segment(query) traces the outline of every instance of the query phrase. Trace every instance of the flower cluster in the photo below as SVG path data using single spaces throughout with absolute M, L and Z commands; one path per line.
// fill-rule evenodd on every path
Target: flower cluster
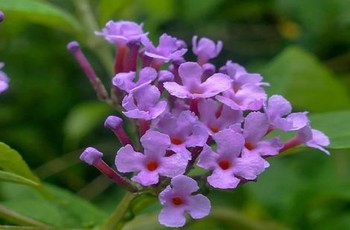
M 279 95 L 268 96 L 263 88 L 270 85 L 264 81 L 260 74 L 248 72 L 244 67 L 232 61 L 227 61 L 221 68 L 214 65 L 209 61 L 218 56 L 223 46 L 221 41 L 215 42 L 207 38 L 192 37 L 192 52 L 198 59 L 194 61 L 187 61 L 184 56 L 188 50 L 185 42 L 167 34 L 160 35 L 158 45 L 154 44 L 143 30 L 142 25 L 127 21 L 110 21 L 102 31 L 97 34 L 116 46 L 115 75 L 112 80 L 112 88 L 110 96 L 82 53 L 77 42 L 70 42 L 67 46 L 83 68 L 100 99 L 107 101 L 114 105 L 118 104 L 120 98 L 124 117 L 110 116 L 105 120 L 105 126 L 113 131 L 123 146 L 117 151 L 115 159 L 116 170 L 111 169 L 102 159 L 103 154 L 92 147 L 87 148 L 81 155 L 81 159 L 89 164 L 93 165 L 116 182 L 132 192 L 152 191 L 159 197 L 160 203 L 164 206 L 159 215 L 159 223 L 171 227 L 181 227 L 186 223 L 185 214 L 189 214 L 194 219 L 202 218 L 210 213 L 210 200 L 197 192 L 199 188 L 197 183 L 201 180 L 205 180 L 205 186 L 218 189 L 234 189 L 242 183 L 255 180 L 269 165 L 267 158 L 299 145 L 305 145 L 329 153 L 324 147 L 329 145 L 329 139 L 321 132 L 311 128 L 306 112 L 292 112 L 291 104 L 283 97 Z M 130 122 L 138 126 L 139 143 L 133 143 L 123 128 L 123 122 Z M 295 134 L 290 140 L 283 140 L 277 135 L 273 135 L 275 130 Z M 191 171 L 198 167 L 204 169 L 205 174 L 191 177 Z

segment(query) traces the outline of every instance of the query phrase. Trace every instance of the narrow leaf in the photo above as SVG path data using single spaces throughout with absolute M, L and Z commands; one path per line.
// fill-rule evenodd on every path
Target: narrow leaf
M 39 186 L 39 184 L 38 183 L 34 181 L 23 177 L 16 174 L 10 172 L 0 171 L 0 180 L 3 181 L 16 183 L 28 185 L 33 186 Z
M 21 19 L 55 28 L 59 28 L 67 32 L 72 32 L 76 33 L 80 31 L 81 27 L 76 19 L 72 15 L 65 11 L 47 2 L 40 1 L 18 0 L 0 0 L 0 9 L 6 13 L 6 17 L 20 18 Z
M 1 142 L 0 143 L 0 168 L 1 168 L 5 171 L 13 173 L 32 181 L 37 182 L 35 183 L 40 183 L 40 181 L 38 177 L 34 175 L 22 157 L 18 152 L 11 148 L 7 145 Z

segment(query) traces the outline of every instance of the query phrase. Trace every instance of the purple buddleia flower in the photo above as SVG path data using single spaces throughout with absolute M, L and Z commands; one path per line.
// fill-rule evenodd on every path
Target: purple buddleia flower
M 187 49 L 183 47 L 183 42 L 177 39 L 166 34 L 164 34 L 160 36 L 159 40 L 159 44 L 156 48 L 153 44 L 147 37 L 144 37 L 141 41 L 145 48 L 144 53 L 144 55 L 157 60 L 158 62 L 162 63 L 166 63 L 170 61 L 170 60 L 174 60 L 181 59 L 183 55 L 187 52 Z
M 228 61 L 225 66 L 220 69 L 220 72 L 227 74 L 233 80 L 230 89 L 224 92 L 223 91 L 223 96 L 219 95 L 215 98 L 233 109 L 238 110 L 259 110 L 262 106 L 267 97 L 267 96 L 264 90 L 261 86 L 268 85 L 267 83 L 262 82 L 262 78 L 261 75 L 257 74 L 248 73 L 243 67 L 235 63 Z
M 194 62 L 188 62 L 181 64 L 178 70 L 179 71 L 179 75 L 182 81 L 182 85 L 175 82 L 165 82 L 164 85 L 165 88 L 170 94 L 179 98 L 189 98 L 193 99 L 198 98 L 207 98 L 212 97 L 230 88 L 232 80 L 227 75 L 220 73 L 214 74 L 208 78 L 202 84 L 202 74 L 203 72 L 201 67 L 198 63 Z
M 157 74 L 156 70 L 150 67 L 146 67 L 142 69 L 141 69 L 139 73 L 138 74 L 138 78 L 136 82 L 135 81 L 136 77 L 136 73 L 132 71 L 124 73 L 119 73 L 114 76 L 112 80 L 113 85 L 127 92 L 127 93 L 131 93 L 129 92 L 136 87 L 146 83 L 150 83 L 157 78 Z
M 153 130 L 148 130 L 141 138 L 141 142 L 144 149 L 144 153 L 136 152 L 131 145 L 127 145 L 119 149 L 116 156 L 115 163 L 118 171 L 123 173 L 130 172 L 134 172 L 138 174 L 134 176 L 133 175 L 132 180 L 139 183 L 144 186 L 156 184 L 159 182 L 159 176 L 173 177 L 184 173 L 187 165 L 188 161 L 182 157 L 176 154 L 170 156 L 166 156 L 166 151 L 170 146 L 170 140 L 169 136 Z
M 330 144 L 329 138 L 322 132 L 318 130 L 314 129 L 313 129 L 308 125 L 298 131 L 298 137 L 299 141 L 309 147 L 318 149 L 329 155 L 330 154 L 329 151 L 324 148 Z
M 275 137 L 269 140 L 263 140 L 264 136 L 267 134 L 269 127 L 268 119 L 265 113 L 258 112 L 252 112 L 246 116 L 244 123 L 243 134 L 245 139 L 244 152 L 254 153 L 258 154 L 262 156 L 267 156 L 278 155 L 279 151 L 283 146 L 282 142 L 280 142 L 279 137 Z
M 280 151 L 284 151 L 286 150 L 302 144 L 303 144 L 309 147 L 318 149 L 329 155 L 329 151 L 324 148 L 330 144 L 329 138 L 322 132 L 318 130 L 314 129 L 311 128 L 309 124 L 299 130 L 297 135 L 286 142 L 282 150 Z
M 188 213 L 192 218 L 197 219 L 203 218 L 209 214 L 211 207 L 210 202 L 208 198 L 201 194 L 192 195 L 192 193 L 196 192 L 199 188 L 196 181 L 189 177 L 184 175 L 179 175 L 171 179 L 171 185 L 169 185 L 159 194 L 159 198 L 160 202 L 164 207 L 160 212 L 158 218 L 159 222 L 163 225 L 170 227 L 181 227 L 185 225 L 186 221 L 185 214 Z
M 122 104 L 123 108 L 127 111 L 123 112 L 126 117 L 138 119 L 149 120 L 153 119 L 157 117 L 164 112 L 167 106 L 167 102 L 160 99 L 160 93 L 156 86 L 151 85 L 146 82 L 142 85 L 136 87 L 129 92 L 131 93 L 124 97 Z
M 305 112 L 292 113 L 292 107 L 290 103 L 283 97 L 279 95 L 274 95 L 270 97 L 266 106 L 264 106 L 265 113 L 267 114 L 271 128 L 272 129 L 280 129 L 284 131 L 289 131 L 298 130 L 306 126 L 309 121 L 307 117 L 307 113 Z
M 258 175 L 266 169 L 269 165 L 262 157 L 254 153 L 249 154 L 241 153 L 244 143 L 244 139 L 242 135 L 230 129 L 225 129 L 213 135 L 213 138 L 217 145 L 217 150 L 213 151 L 210 146 L 205 145 L 199 156 L 198 166 L 213 172 L 207 179 L 208 183 L 215 188 L 228 189 L 232 189 L 237 187 L 241 178 L 248 180 L 255 180 Z
M 227 106 L 218 104 L 215 100 L 209 99 L 200 100 L 198 104 L 199 116 L 200 121 L 206 125 L 208 134 L 212 135 L 235 124 L 240 123 L 243 119 L 242 111 L 238 110 L 233 110 Z
M 0 93 L 5 92 L 3 91 L 7 90 L 9 84 L 9 80 L 6 74 L 3 72 L 1 70 L 4 65 L 4 63 L 0 62 Z
M 218 41 L 216 45 L 215 42 L 210 39 L 204 37 L 199 39 L 197 43 L 198 36 L 194 36 L 192 39 L 192 46 L 193 46 L 192 50 L 195 55 L 197 55 L 198 63 L 200 64 L 204 64 L 208 62 L 208 60 L 217 57 L 221 51 L 224 44 L 220 41 Z
M 206 143 L 208 136 L 207 132 L 204 126 L 192 112 L 188 111 L 184 111 L 176 116 L 170 113 L 164 114 L 155 125 L 154 128 L 163 133 L 168 135 L 171 141 L 171 145 L 169 149 L 180 155 L 189 161 L 191 158 L 191 152 L 186 148 L 191 147 L 202 146 Z
M 142 37 L 147 37 L 147 33 L 144 33 L 142 28 L 144 24 L 138 24 L 134 22 L 128 21 L 108 21 L 105 27 L 106 28 L 103 28 L 101 32 L 95 32 L 96 36 L 97 35 L 105 36 L 104 37 L 108 42 L 120 45 L 124 45 L 124 46 L 130 42 L 135 42 L 140 41 Z

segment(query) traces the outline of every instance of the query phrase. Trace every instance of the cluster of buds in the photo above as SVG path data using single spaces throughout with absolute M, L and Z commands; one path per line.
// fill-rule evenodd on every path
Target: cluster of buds
M 159 37 L 159 43 L 156 47 L 143 30 L 142 25 L 127 21 L 109 21 L 103 30 L 95 33 L 116 46 L 115 75 L 112 79 L 111 93 L 109 94 L 82 53 L 77 42 L 68 43 L 68 48 L 76 58 L 90 80 L 100 99 L 116 104 L 120 101 L 123 117 L 109 116 L 105 122 L 105 126 L 113 131 L 123 146 L 116 152 L 115 163 L 116 169 L 112 169 L 102 160 L 103 154 L 95 148 L 89 147 L 82 153 L 80 159 L 94 166 L 117 183 L 133 193 L 152 192 L 157 195 L 163 207 L 159 214 L 159 223 L 169 227 L 180 227 L 186 224 L 186 213 L 195 219 L 203 218 L 209 214 L 211 207 L 209 199 L 198 192 L 199 188 L 198 183 L 210 189 L 234 189 L 238 186 L 249 181 L 254 181 L 270 165 L 266 159 L 299 145 L 305 145 L 329 153 L 324 147 L 329 145 L 328 137 L 318 130 L 312 129 L 306 112 L 292 112 L 291 104 L 283 97 L 279 95 L 268 97 L 263 87 L 268 86 L 260 74 L 250 73 L 242 66 L 229 60 L 221 67 L 217 67 L 208 61 L 218 56 L 223 46 L 222 42 L 215 42 L 207 38 L 194 36 L 192 42 L 192 52 L 197 57 L 197 61 L 187 61 L 184 56 L 188 50 L 185 42 L 174 37 L 164 34 Z M 124 129 L 123 124 L 126 120 L 135 124 L 137 128 L 137 143 L 133 142 Z M 275 131 L 291 132 L 295 135 L 291 139 L 282 141 Z M 201 168 L 202 174 L 196 176 L 192 173 L 195 168 Z

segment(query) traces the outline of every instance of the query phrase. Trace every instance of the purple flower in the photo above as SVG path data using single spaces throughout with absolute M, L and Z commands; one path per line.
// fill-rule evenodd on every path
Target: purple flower
M 156 48 L 153 44 L 147 37 L 143 37 L 141 41 L 145 48 L 144 55 L 157 60 L 158 61 L 162 63 L 166 63 L 170 61 L 171 60 L 176 60 L 181 59 L 183 55 L 188 51 L 185 47 L 184 49 L 183 43 L 182 41 L 170 36 L 166 34 L 164 34 L 160 36 L 159 40 L 159 44 Z
M 7 90 L 9 84 L 9 80 L 6 74 L 0 70 L 0 89 L 0 93 L 5 92 L 3 91 Z M 4 63 L 0 62 L 0 69 L 4 66 Z
M 201 66 L 197 63 L 193 62 L 187 62 L 180 65 L 179 70 L 179 75 L 182 81 L 182 85 L 175 82 L 165 82 L 164 85 L 165 88 L 170 94 L 179 98 L 189 98 L 193 99 L 198 98 L 208 98 L 216 95 L 230 88 L 232 80 L 227 75 L 220 73 L 216 73 L 209 77 L 206 81 L 202 83 L 202 70 Z
M 269 140 L 263 140 L 264 136 L 267 134 L 269 126 L 268 119 L 265 113 L 257 112 L 251 112 L 245 119 L 244 124 L 243 135 L 245 139 L 244 152 L 254 153 L 258 154 L 262 156 L 267 156 L 278 155 L 279 151 L 283 146 L 279 139 L 279 137 L 275 137 Z
M 108 42 L 116 44 L 125 46 L 127 43 L 140 41 L 141 39 L 142 38 L 147 36 L 147 33 L 144 33 L 142 27 L 144 26 L 141 24 L 139 25 L 134 22 L 128 21 L 121 21 L 113 22 L 115 21 L 110 21 L 106 24 L 105 28 L 103 28 L 101 32 L 95 32 L 96 35 L 100 35 L 105 37 L 105 38 Z
M 132 71 L 124 73 L 119 73 L 114 76 L 112 80 L 113 85 L 129 93 L 130 91 L 136 87 L 146 83 L 150 84 L 151 82 L 157 78 L 157 74 L 156 70 L 150 67 L 146 67 L 142 69 L 141 69 L 139 73 L 138 74 L 138 79 L 135 83 L 136 75 L 136 73 Z
M 173 177 L 184 173 L 188 162 L 187 160 L 176 154 L 169 156 L 165 156 L 166 152 L 170 145 L 170 138 L 166 135 L 156 131 L 148 130 L 141 138 L 141 142 L 145 153 L 135 152 L 131 145 L 127 145 L 119 149 L 116 156 L 115 163 L 118 170 L 123 173 L 130 172 L 134 172 L 138 174 L 132 178 L 132 180 L 139 183 L 144 186 L 148 186 L 159 182 L 159 175 L 169 177 Z
M 193 46 L 192 50 L 195 55 L 197 55 L 198 61 L 198 63 L 202 64 L 207 63 L 209 59 L 217 57 L 221 51 L 224 44 L 220 41 L 218 41 L 216 45 L 215 42 L 209 39 L 204 37 L 200 39 L 197 44 L 197 42 L 198 36 L 194 36 L 192 39 L 192 46 Z
M 191 147 L 202 146 L 206 143 L 208 136 L 207 132 L 203 124 L 199 122 L 197 117 L 189 111 L 184 111 L 176 116 L 170 113 L 167 113 L 162 116 L 156 124 L 154 128 L 165 134 L 169 135 L 171 142 L 171 144 L 169 149 L 179 154 L 186 159 L 189 160 L 191 159 L 191 152 L 186 148 Z
M 183 175 L 179 175 L 171 179 L 171 185 L 169 185 L 159 194 L 159 198 L 160 202 L 164 207 L 160 212 L 158 218 L 159 222 L 164 225 L 168 227 L 180 227 L 184 226 L 186 222 L 185 213 L 188 213 L 192 218 L 197 219 L 203 218 L 209 214 L 211 207 L 210 200 L 202 194 L 190 195 L 195 192 L 199 189 L 196 181 L 189 177 Z
M 214 100 L 210 99 L 204 99 L 200 100 L 198 104 L 199 116 L 200 121 L 206 125 L 208 134 L 211 135 L 220 131 L 221 130 L 228 128 L 233 125 L 239 123 L 243 120 L 243 116 L 241 111 L 237 110 L 233 110 L 227 106 L 223 105 L 219 105 L 219 103 Z
M 167 102 L 160 100 L 160 93 L 156 86 L 151 85 L 146 82 L 146 83 L 135 88 L 131 90 L 129 95 L 125 96 L 122 102 L 122 106 L 127 111 L 123 112 L 127 117 L 131 118 L 149 120 L 153 119 L 157 117 L 164 112 L 167 106 Z
M 318 149 L 329 155 L 330 154 L 329 151 L 324 148 L 324 147 L 329 145 L 330 143 L 329 138 L 322 132 L 318 130 L 314 129 L 313 129 L 308 125 L 298 131 L 297 140 L 298 138 L 299 143 L 305 144 L 305 145 L 309 147 Z
M 267 105 L 264 108 L 264 109 L 269 119 L 269 122 L 272 128 L 280 129 L 284 131 L 289 131 L 298 130 L 306 126 L 309 121 L 307 117 L 307 113 L 305 112 L 291 113 L 292 108 L 289 102 L 283 97 L 279 95 L 274 95 L 269 98 Z
M 241 179 L 239 178 L 243 178 L 247 180 L 255 180 L 258 175 L 266 169 L 269 165 L 264 159 L 257 154 L 253 153 L 247 154 L 241 153 L 244 143 L 244 139 L 242 135 L 230 129 L 225 129 L 213 135 L 213 138 L 217 145 L 217 149 L 215 153 L 209 146 L 205 146 L 199 157 L 198 166 L 212 171 L 212 173 L 207 179 L 208 183 L 215 188 L 226 189 L 232 189 L 237 187 Z
M 215 98 L 233 109 L 238 110 L 259 110 L 262 106 L 264 101 L 266 100 L 267 96 L 264 90 L 261 86 L 269 84 L 262 82 L 261 83 L 262 79 L 261 75 L 257 74 L 248 73 L 243 67 L 235 63 L 228 61 L 225 66 L 220 69 L 220 72 L 227 74 L 233 80 L 230 89 L 224 92 L 222 96 L 220 94 Z

